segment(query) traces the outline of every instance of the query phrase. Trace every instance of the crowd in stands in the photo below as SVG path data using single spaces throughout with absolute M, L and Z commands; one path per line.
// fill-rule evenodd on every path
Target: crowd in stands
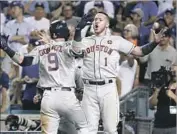
M 65 20 L 67 23 L 70 30 L 70 36 L 69 40 L 73 39 L 75 31 L 75 28 L 83 15 L 89 12 L 94 16 L 97 12 L 102 11 L 106 12 L 110 18 L 110 34 L 121 36 L 134 43 L 134 45 L 141 46 L 149 42 L 153 41 L 154 34 L 157 34 L 162 28 L 167 27 L 168 29 L 159 45 L 155 48 L 153 52 L 144 57 L 138 58 L 120 53 L 121 56 L 119 61 L 120 65 L 118 69 L 119 74 L 122 85 L 121 96 L 125 95 L 135 87 L 144 84 L 148 85 L 151 79 L 151 73 L 160 69 L 161 66 L 165 66 L 169 67 L 173 65 L 177 65 L 177 60 L 176 27 L 177 20 L 176 19 L 176 0 L 159 0 L 155 1 L 149 0 L 145 0 L 139 1 L 135 0 L 113 1 L 109 0 L 97 1 L 56 1 L 38 0 L 18 1 L 8 0 L 6 1 L 0 1 L 1 19 L 1 34 L 9 35 L 8 44 L 14 51 L 25 54 L 29 53 L 36 46 L 35 41 L 40 38 L 38 35 L 38 31 L 43 31 L 48 32 L 50 23 L 55 20 Z M 41 106 L 33 103 L 33 98 L 35 95 L 37 90 L 36 86 L 39 74 L 38 65 L 35 65 L 27 67 L 20 67 L 9 58 L 4 52 L 0 50 L 0 92 L 1 98 L 0 102 L 2 103 L 1 112 L 7 112 L 10 105 L 16 104 L 20 106 L 20 109 L 27 110 L 39 110 Z M 88 25 L 82 31 L 82 37 L 88 36 L 94 34 L 92 25 Z M 151 30 L 155 30 L 155 33 Z

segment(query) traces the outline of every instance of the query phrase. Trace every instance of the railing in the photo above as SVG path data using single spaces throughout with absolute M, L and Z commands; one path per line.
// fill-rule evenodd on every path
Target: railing
M 153 118 L 149 117 L 148 113 L 149 109 L 149 101 L 148 103 L 150 93 L 150 89 L 147 87 L 137 87 L 130 92 L 124 96 L 120 98 L 120 112 L 123 113 L 123 114 L 128 112 L 129 111 L 134 111 L 135 115 L 135 118 L 132 120 L 126 120 L 124 116 L 122 119 L 122 130 L 121 134 L 152 134 L 153 122 Z
M 147 117 L 148 115 L 149 103 L 148 101 L 149 97 L 149 93 L 150 89 L 146 87 L 142 86 L 140 87 L 138 87 L 134 89 L 130 92 L 124 96 L 120 98 L 120 110 L 122 113 L 126 113 L 128 110 L 132 110 L 135 111 L 135 115 L 138 116 L 143 117 Z

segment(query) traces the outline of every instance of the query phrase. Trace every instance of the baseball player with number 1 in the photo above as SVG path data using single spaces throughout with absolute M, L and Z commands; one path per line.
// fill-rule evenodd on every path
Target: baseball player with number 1
M 61 117 L 63 117 L 71 121 L 75 124 L 78 134 L 88 134 L 88 125 L 85 114 L 81 108 L 79 100 L 76 97 L 74 92 L 75 84 L 75 71 L 76 67 L 75 62 L 75 58 L 70 54 L 69 48 L 65 42 L 69 37 L 69 31 L 66 22 L 62 21 L 58 21 L 52 23 L 50 27 L 50 32 L 52 39 L 58 39 L 57 43 L 54 41 L 49 44 L 42 45 L 35 48 L 28 56 L 24 56 L 17 53 L 7 46 L 7 39 L 1 36 L 0 48 L 4 50 L 15 62 L 22 66 L 28 66 L 39 63 L 39 68 L 40 72 L 38 86 L 39 87 L 44 90 L 41 105 L 41 112 L 42 134 L 57 134 L 59 124 Z
M 103 12 L 98 12 L 93 20 L 93 26 L 95 35 L 81 39 L 81 31 L 88 23 L 92 21 L 92 17 L 86 14 L 81 20 L 77 26 L 76 29 L 74 40 L 72 45 L 76 47 L 75 52 L 79 52 L 84 51 L 83 64 L 82 69 L 83 73 L 84 89 L 82 104 L 87 116 L 89 123 L 89 129 L 91 134 L 97 134 L 98 129 L 98 125 L 100 117 L 100 115 L 103 121 L 104 133 L 107 134 L 117 134 L 117 127 L 119 120 L 119 100 L 117 91 L 116 82 L 117 73 L 116 71 L 118 63 L 120 57 L 119 52 L 120 51 L 126 54 L 132 54 L 138 56 L 142 56 L 147 54 L 151 52 L 157 45 L 161 38 L 162 34 L 160 33 L 155 36 L 155 42 L 152 42 L 142 47 L 136 47 L 130 42 L 118 36 L 106 35 L 107 30 L 109 26 L 109 18 L 107 14 Z

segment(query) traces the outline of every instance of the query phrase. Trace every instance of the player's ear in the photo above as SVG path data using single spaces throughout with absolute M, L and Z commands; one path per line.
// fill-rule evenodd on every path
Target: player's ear
M 106 28 L 109 28 L 109 23 L 107 23 Z

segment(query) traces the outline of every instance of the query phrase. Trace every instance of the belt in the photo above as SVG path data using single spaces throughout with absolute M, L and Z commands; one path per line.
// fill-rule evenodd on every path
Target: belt
M 99 81 L 95 81 L 83 79 L 85 80 L 83 80 L 84 84 L 98 85 L 104 85 L 109 83 L 113 83 L 113 81 L 114 80 L 110 79 L 106 81 L 107 80 Z
M 69 87 L 65 87 L 57 88 L 46 87 L 42 89 L 47 90 L 56 90 L 67 91 L 71 91 L 73 90 Z

